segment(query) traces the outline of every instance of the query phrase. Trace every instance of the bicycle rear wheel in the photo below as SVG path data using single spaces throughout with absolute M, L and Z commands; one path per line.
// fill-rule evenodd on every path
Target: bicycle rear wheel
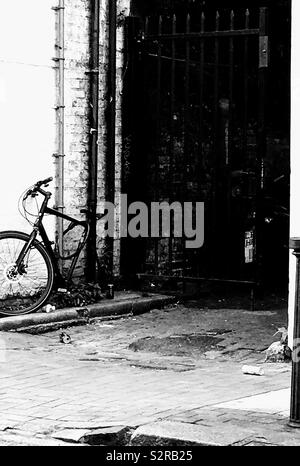
M 18 270 L 15 264 L 20 252 L 30 237 L 26 233 L 11 231 L 0 232 L 0 314 L 9 315 L 16 315 L 29 313 L 38 310 L 47 299 L 52 289 L 54 278 L 53 266 L 50 258 L 47 252 L 41 243 L 35 241 L 25 257 L 21 269 Z

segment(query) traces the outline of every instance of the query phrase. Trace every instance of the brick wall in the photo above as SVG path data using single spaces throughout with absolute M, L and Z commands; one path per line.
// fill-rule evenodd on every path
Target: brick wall
M 85 0 L 65 0 L 65 139 L 64 176 L 64 198 L 65 212 L 78 218 L 84 218 L 84 214 L 80 214 L 80 209 L 87 207 L 88 189 L 89 122 L 89 73 L 89 61 L 90 19 L 89 2 Z M 107 76 L 109 43 L 108 42 L 108 12 L 109 0 L 101 0 L 100 5 L 99 77 L 99 113 L 98 144 L 98 212 L 102 212 L 105 193 L 106 174 L 105 170 L 106 136 L 105 114 L 107 105 Z M 121 110 L 122 88 L 123 58 L 123 18 L 129 14 L 129 0 L 118 0 L 117 56 L 117 75 L 116 142 L 116 203 L 118 207 L 121 184 L 121 153 L 122 149 L 121 136 Z M 114 270 L 117 275 L 119 268 L 119 220 L 117 212 L 116 217 L 114 256 Z M 79 232 L 74 231 L 69 234 L 65 241 L 65 253 L 72 252 L 76 246 Z M 84 251 L 81 256 L 73 277 L 83 277 L 86 256 Z M 97 232 L 98 239 L 97 244 L 100 255 L 104 245 L 102 224 L 98 221 Z
M 123 81 L 122 77 L 124 68 L 123 52 L 124 46 L 124 18 L 129 14 L 130 6 L 130 0 L 120 0 L 116 3 L 118 8 L 117 15 L 117 54 L 116 58 L 117 62 L 116 79 L 116 126 L 115 181 L 115 203 L 116 207 L 115 226 L 114 255 L 113 261 L 115 274 L 119 274 L 120 258 L 120 205 L 121 183 L 122 133 L 121 108 L 122 102 L 122 93 Z M 101 2 L 100 19 L 100 76 L 99 99 L 99 138 L 98 145 L 99 149 L 98 182 L 98 208 L 100 213 L 103 209 L 103 203 L 105 200 L 105 178 L 106 174 L 105 167 L 105 160 L 104 156 L 107 142 L 106 137 L 105 115 L 107 104 L 106 74 L 108 63 L 108 48 L 109 42 L 108 33 L 108 10 L 109 0 L 104 0 Z M 98 237 L 98 250 L 100 256 L 104 246 L 103 235 L 103 225 L 99 221 L 97 233 Z
M 90 15 L 88 7 L 90 3 L 82 0 L 65 0 L 65 7 L 65 105 L 65 123 L 64 192 L 65 213 L 81 218 L 80 209 L 86 207 L 87 201 L 88 159 L 89 119 L 89 75 L 85 72 L 89 71 L 89 25 Z M 64 245 L 66 254 L 72 251 L 76 244 L 77 232 L 73 231 L 67 237 Z M 75 275 L 81 275 L 84 267 L 84 253 L 80 259 Z

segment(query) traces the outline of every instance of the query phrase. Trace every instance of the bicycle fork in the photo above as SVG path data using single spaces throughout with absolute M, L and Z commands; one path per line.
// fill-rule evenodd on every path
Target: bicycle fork
M 36 239 L 38 232 L 38 228 L 36 227 L 35 226 L 32 232 L 29 237 L 29 240 L 24 246 L 20 252 L 16 261 L 16 267 L 15 272 L 16 272 L 21 275 L 25 273 L 25 269 L 24 260 L 26 256 L 30 250 L 33 244 Z

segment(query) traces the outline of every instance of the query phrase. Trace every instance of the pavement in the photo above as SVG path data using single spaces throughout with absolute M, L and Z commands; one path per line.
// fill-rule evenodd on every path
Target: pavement
M 291 363 L 270 363 L 265 361 L 265 351 L 272 342 L 279 338 L 273 336 L 278 328 L 287 325 L 287 307 L 253 311 L 246 309 L 206 308 L 200 299 L 183 303 L 165 302 L 165 308 L 158 309 L 153 298 L 153 305 L 130 308 L 130 312 L 103 315 L 99 312 L 80 314 L 77 321 L 54 319 L 25 326 L 20 324 L 0 333 L 0 445 L 125 445 L 129 446 L 152 445 L 194 446 L 199 445 L 225 446 L 230 445 L 245 446 L 270 445 L 283 446 L 300 445 L 300 431 L 288 426 L 290 395 Z M 264 370 L 264 376 L 244 375 L 242 368 L 245 364 L 258 366 Z M 127 295 L 116 298 L 116 308 L 120 309 L 120 301 L 131 299 L 142 302 L 146 297 Z M 104 301 L 98 308 L 108 309 Z

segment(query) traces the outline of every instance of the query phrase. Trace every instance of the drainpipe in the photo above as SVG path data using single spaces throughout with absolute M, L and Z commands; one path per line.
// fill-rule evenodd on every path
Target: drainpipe
M 64 11 L 65 7 L 64 0 L 59 0 L 58 5 L 51 8 L 57 13 L 57 38 L 55 46 L 56 50 L 56 55 L 53 60 L 57 63 L 57 103 L 55 109 L 56 113 L 57 143 L 57 150 L 55 154 L 53 154 L 56 159 L 57 191 L 56 194 L 56 207 L 60 212 L 64 212 L 64 129 L 64 110 L 65 106 L 64 101 L 64 59 L 65 61 L 64 52 Z M 57 241 L 60 254 L 62 255 L 64 250 L 63 237 L 63 219 L 57 218 Z
M 295 290 L 294 313 L 293 341 L 291 346 L 292 352 L 292 367 L 291 386 L 290 409 L 290 416 L 288 426 L 296 428 L 300 428 L 300 362 L 299 353 L 300 331 L 300 238 L 291 238 L 289 245 L 293 252 L 296 258 L 296 277 Z
M 97 253 L 97 246 L 96 242 L 97 238 L 96 224 L 97 204 L 97 187 L 98 165 L 98 121 L 99 117 L 98 113 L 99 97 L 99 54 L 100 12 L 100 0 L 90 0 L 91 21 L 90 24 L 90 68 L 89 72 L 90 76 L 90 127 L 89 150 L 89 169 L 88 192 L 88 213 L 90 224 L 90 233 L 87 245 L 87 270 L 86 268 L 87 279 L 91 281 L 96 281 L 97 277 L 96 261 Z
M 117 34 L 116 32 L 117 18 L 117 4 L 116 0 L 109 0 L 109 51 L 108 74 L 107 84 L 108 88 L 107 95 L 107 140 L 106 163 L 106 174 L 107 196 L 107 200 L 115 204 L 115 149 L 116 133 L 115 129 L 116 121 L 116 47 Z M 108 238 L 108 246 L 110 262 L 109 267 L 111 274 L 113 271 L 113 262 L 114 238 Z

